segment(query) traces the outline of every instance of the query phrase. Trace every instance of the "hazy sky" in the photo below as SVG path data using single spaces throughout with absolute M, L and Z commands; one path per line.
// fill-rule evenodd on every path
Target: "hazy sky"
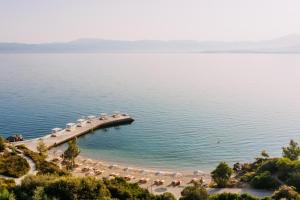
M 199 40 L 254 40 L 269 39 L 293 33 L 300 33 L 300 0 L 47 0 L 0 0 L 0 41 L 5 42 L 13 41 L 20 42 L 38 42 L 67 41 L 79 38 L 86 38 L 91 37 L 95 38 L 137 40 L 142 39 L 156 39 L 171 40 L 176 39 Z

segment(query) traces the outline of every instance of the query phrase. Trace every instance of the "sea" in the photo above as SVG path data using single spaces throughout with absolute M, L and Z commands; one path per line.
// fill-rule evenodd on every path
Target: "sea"
M 253 161 L 264 149 L 272 156 L 281 156 L 282 147 L 288 145 L 290 138 L 300 142 L 300 54 L 178 54 L 173 54 L 0 54 L 0 132 L 3 138 L 20 132 L 27 140 L 48 134 L 54 126 L 64 128 L 66 123 L 73 122 L 88 115 L 98 115 L 102 113 L 112 113 L 116 111 L 127 113 L 135 119 L 133 124 L 98 130 L 79 138 L 78 143 L 82 155 L 112 163 L 158 169 L 190 171 L 194 170 L 211 171 L 221 160 L 229 163 Z

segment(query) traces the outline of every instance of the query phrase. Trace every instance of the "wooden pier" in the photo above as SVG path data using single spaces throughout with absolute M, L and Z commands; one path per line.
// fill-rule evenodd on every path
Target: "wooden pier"
M 135 120 L 128 115 L 124 114 L 115 114 L 111 116 L 107 115 L 98 117 L 91 118 L 86 120 L 79 126 L 75 123 L 73 124 L 75 125 L 70 128 L 70 130 L 64 129 L 59 131 L 55 133 L 52 133 L 42 137 L 29 140 L 26 140 L 12 143 L 16 146 L 19 145 L 24 145 L 28 148 L 34 151 L 37 151 L 36 148 L 39 141 L 42 140 L 49 149 L 51 148 L 67 142 L 72 139 L 94 131 L 94 130 L 103 128 L 107 127 L 116 126 L 124 124 L 129 124 L 131 123 Z

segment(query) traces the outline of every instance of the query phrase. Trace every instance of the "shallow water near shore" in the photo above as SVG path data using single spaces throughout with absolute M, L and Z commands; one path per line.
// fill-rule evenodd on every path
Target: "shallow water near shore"
M 20 132 L 28 139 L 44 135 L 55 127 L 64 127 L 66 123 L 75 121 L 83 116 L 105 112 L 121 111 L 130 114 L 135 120 L 133 124 L 96 131 L 78 139 L 82 154 L 94 158 L 127 165 L 147 167 L 152 169 L 191 170 L 198 169 L 209 172 L 220 161 L 226 161 L 230 163 L 250 161 L 259 154 L 263 148 L 273 156 L 281 156 L 281 147 L 287 144 L 291 138 L 300 142 L 300 55 L 275 54 L 114 54 L 0 54 L 0 133 L 5 136 Z

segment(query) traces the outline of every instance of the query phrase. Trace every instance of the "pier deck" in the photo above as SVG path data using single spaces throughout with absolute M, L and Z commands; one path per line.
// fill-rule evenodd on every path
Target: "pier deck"
M 56 137 L 53 137 L 51 133 L 45 136 L 38 138 L 16 142 L 12 143 L 15 145 L 24 145 L 28 148 L 34 151 L 37 151 L 36 148 L 39 141 L 42 140 L 49 149 L 51 148 L 67 142 L 72 139 L 93 131 L 97 129 L 103 128 L 111 126 L 116 126 L 124 124 L 128 124 L 134 121 L 134 119 L 127 115 L 119 114 L 112 116 L 106 116 L 101 118 L 99 117 L 94 118 L 89 120 L 91 122 L 89 123 L 85 122 L 82 126 L 83 127 L 79 127 L 76 125 L 69 131 L 65 129 L 62 130 L 55 133 L 54 133 Z

